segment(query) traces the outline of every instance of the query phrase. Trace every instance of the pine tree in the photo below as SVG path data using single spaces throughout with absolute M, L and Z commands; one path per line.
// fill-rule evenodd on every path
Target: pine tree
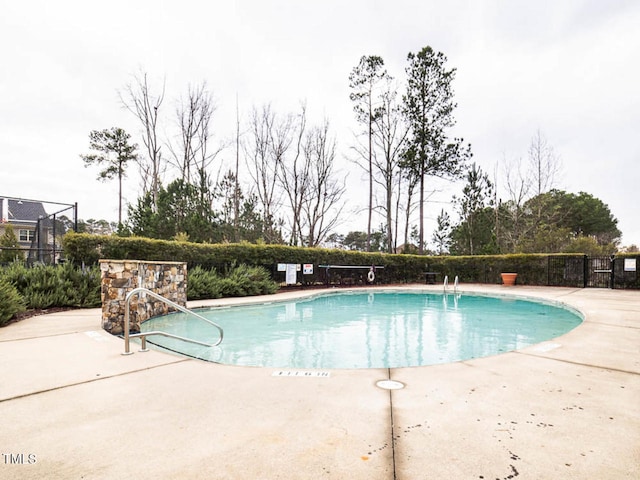
M 449 142 L 446 132 L 456 124 L 452 113 L 457 106 L 453 100 L 452 83 L 455 77 L 455 69 L 446 70 L 445 65 L 447 60 L 444 54 L 435 52 L 428 45 L 416 54 L 408 53 L 407 80 L 407 90 L 404 99 L 405 111 L 411 130 L 403 164 L 408 176 L 416 177 L 419 182 L 419 254 L 424 253 L 424 222 L 425 180 L 427 176 L 457 178 L 462 175 L 464 163 L 471 156 L 470 145 L 463 148 L 462 139 L 456 138 Z
M 0 263 L 9 263 L 15 261 L 20 255 L 20 245 L 11 224 L 5 224 L 5 230 L 2 236 L 0 236 Z
M 98 180 L 104 181 L 108 179 L 118 178 L 119 186 L 118 226 L 122 225 L 122 180 L 125 176 L 125 170 L 128 162 L 137 159 L 137 144 L 129 144 L 130 136 L 123 129 L 115 127 L 100 131 L 95 130 L 90 133 L 90 149 L 95 151 L 95 153 L 81 155 L 86 167 L 94 164 L 107 166 L 98 175 Z

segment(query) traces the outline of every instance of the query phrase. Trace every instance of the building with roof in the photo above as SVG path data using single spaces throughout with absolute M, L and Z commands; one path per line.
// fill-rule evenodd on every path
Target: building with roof
M 51 222 L 42 202 L 28 200 L 0 197 L 0 235 L 4 234 L 7 224 L 12 226 L 22 252 L 22 256 L 26 258 L 31 250 L 36 249 L 43 249 L 49 244 L 49 240 L 51 228 Z

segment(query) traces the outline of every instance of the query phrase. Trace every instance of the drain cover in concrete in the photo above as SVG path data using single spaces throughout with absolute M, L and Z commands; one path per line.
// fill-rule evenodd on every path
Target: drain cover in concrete
M 404 388 L 406 386 L 402 383 L 397 381 L 391 380 L 382 380 L 377 382 L 376 381 L 376 386 L 383 389 L 391 390 L 395 390 Z

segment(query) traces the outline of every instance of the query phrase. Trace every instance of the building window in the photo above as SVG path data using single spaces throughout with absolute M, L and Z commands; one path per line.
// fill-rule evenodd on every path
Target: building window
M 35 231 L 33 230 L 20 229 L 19 232 L 19 241 L 22 242 L 32 242 L 35 236 Z

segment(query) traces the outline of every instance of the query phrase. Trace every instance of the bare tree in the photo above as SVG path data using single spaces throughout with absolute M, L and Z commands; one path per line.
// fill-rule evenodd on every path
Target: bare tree
M 400 178 L 399 182 L 405 182 L 406 186 L 406 202 L 404 210 L 405 217 L 404 236 L 404 241 L 405 247 L 410 244 L 409 232 L 410 222 L 410 218 L 416 207 L 414 195 L 416 187 L 420 184 L 420 176 L 414 174 L 410 171 L 406 171 L 405 176 Z
M 161 178 L 166 168 L 162 158 L 161 149 L 161 142 L 158 136 L 158 127 L 159 111 L 164 99 L 165 91 L 164 82 L 161 92 L 156 95 L 151 92 L 146 72 L 139 72 L 134 78 L 132 83 L 127 84 L 123 91 L 118 91 L 121 102 L 125 108 L 135 115 L 142 125 L 142 139 L 147 151 L 148 158 L 139 160 L 144 193 L 151 193 L 154 209 L 157 208 L 158 194 L 161 182 Z
M 305 237 L 305 245 L 311 247 L 317 246 L 325 240 L 332 229 L 338 224 L 344 205 L 342 198 L 346 190 L 345 183 L 338 181 L 337 174 L 334 170 L 335 165 L 336 145 L 335 139 L 329 136 L 329 124 L 326 120 L 321 127 L 315 127 L 308 133 L 304 146 L 305 163 L 308 164 L 309 180 L 309 189 L 303 200 L 302 210 L 305 218 L 307 233 Z
M 352 71 L 349 77 L 349 85 L 352 90 L 350 95 L 357 121 L 366 126 L 367 147 L 357 149 L 362 159 L 366 161 L 364 168 L 368 175 L 369 190 L 368 195 L 368 221 L 366 250 L 370 251 L 374 191 L 373 190 L 373 160 L 374 156 L 373 149 L 374 125 L 376 118 L 381 114 L 381 107 L 375 105 L 377 102 L 375 89 L 380 82 L 389 78 L 387 71 L 383 69 L 384 65 L 383 59 L 378 56 L 362 56 L 358 64 Z
M 555 153 L 552 147 L 538 128 L 532 139 L 529 148 L 529 170 L 534 196 L 538 196 L 549 191 L 556 186 L 556 178 L 561 169 L 561 163 L 560 159 Z M 542 214 L 542 206 L 541 202 L 537 202 L 536 214 L 539 221 Z
M 261 110 L 253 109 L 250 122 L 250 138 L 245 143 L 246 161 L 255 189 L 256 194 L 261 205 L 265 229 L 265 241 L 273 242 L 278 240 L 279 235 L 271 228 L 275 220 L 275 211 L 280 202 L 278 186 L 278 166 L 282 161 L 291 143 L 291 127 L 292 121 L 290 116 L 281 118 L 276 115 L 267 104 Z
M 515 252 L 525 239 L 533 234 L 538 222 L 526 222 L 527 217 L 534 212 L 537 219 L 541 219 L 543 206 L 541 202 L 534 204 L 535 212 L 525 211 L 525 204 L 533 198 L 548 192 L 556 186 L 558 176 L 562 168 L 561 160 L 539 129 L 537 130 L 531 140 L 528 150 L 528 156 L 526 162 L 519 158 L 510 162 L 505 162 L 504 172 L 506 189 L 508 197 L 506 202 L 500 204 L 498 209 L 505 218 L 508 228 L 500 230 L 499 240 L 502 244 L 503 250 Z
M 556 155 L 553 148 L 548 142 L 542 133 L 538 129 L 531 140 L 528 153 L 530 176 L 533 183 L 532 187 L 534 195 L 539 195 L 547 192 L 556 186 L 557 177 L 560 173 L 562 168 L 560 157 Z
M 522 163 L 522 159 L 519 158 L 513 162 L 505 164 L 504 168 L 505 182 L 508 198 L 506 202 L 497 204 L 497 211 L 506 216 L 506 221 L 508 228 L 502 229 L 498 239 L 502 243 L 503 251 L 515 251 L 516 247 L 520 242 L 522 236 L 526 234 L 524 219 L 525 217 L 524 204 L 529 197 L 532 185 L 531 180 L 523 168 Z
M 302 232 L 302 211 L 303 203 L 308 191 L 310 179 L 309 169 L 311 165 L 306 161 L 307 157 L 303 154 L 303 141 L 306 131 L 306 105 L 302 104 L 300 113 L 296 117 L 292 129 L 292 143 L 295 142 L 293 150 L 289 155 L 282 156 L 278 164 L 278 179 L 287 197 L 291 209 L 290 226 L 290 239 L 289 243 L 292 245 L 299 245 L 303 243 Z
M 265 105 L 261 110 L 253 109 L 248 135 L 244 145 L 247 163 L 255 192 L 262 210 L 266 242 L 281 241 L 281 231 L 273 231 L 269 237 L 269 228 L 276 220 L 281 223 L 287 217 L 290 230 L 289 244 L 295 245 L 318 246 L 337 224 L 344 205 L 339 204 L 346 189 L 343 182 L 338 181 L 334 170 L 336 153 L 335 141 L 329 134 L 329 124 L 326 120 L 322 126 L 308 129 L 306 106 L 303 102 L 299 114 L 278 115 Z M 275 218 L 276 208 L 280 218 Z
M 234 215 L 233 224 L 234 228 L 233 231 L 234 241 L 238 242 L 240 238 L 239 231 L 240 200 L 241 195 L 239 181 L 240 155 L 240 119 L 238 101 L 238 96 L 236 93 L 236 126 L 235 149 L 236 156 L 235 161 L 234 188 L 233 197 Z
M 226 145 L 222 143 L 213 144 L 212 120 L 216 110 L 216 106 L 212 94 L 207 88 L 206 81 L 196 87 L 189 86 L 187 98 L 180 100 L 176 109 L 176 118 L 179 132 L 177 146 L 168 145 L 174 159 L 174 166 L 179 170 L 182 180 L 198 187 L 200 198 L 199 205 L 201 209 L 210 208 L 213 201 L 213 174 L 209 171 L 211 165 Z
M 382 153 L 374 155 L 373 166 L 375 170 L 374 181 L 381 187 L 383 194 L 383 201 L 380 207 L 385 216 L 385 223 L 387 246 L 388 253 L 394 253 L 397 233 L 398 213 L 398 205 L 396 201 L 395 216 L 396 226 L 394 230 L 394 194 L 400 199 L 401 189 L 395 190 L 394 183 L 401 177 L 400 166 L 401 156 L 408 134 L 408 127 L 403 120 L 402 107 L 397 101 L 397 86 L 392 85 L 392 80 L 389 76 L 386 80 L 386 88 L 380 96 L 381 106 L 375 120 L 376 128 L 374 132 L 376 151 Z
M 173 157 L 173 164 L 180 173 L 182 180 L 191 183 L 200 183 L 203 175 L 216 157 L 225 146 L 219 145 L 212 150 L 211 146 L 212 134 L 211 129 L 212 119 L 216 109 L 212 93 L 207 89 L 206 82 L 194 87 L 189 86 L 187 98 L 180 100 L 176 109 L 176 119 L 179 131 L 177 146 L 168 144 Z

